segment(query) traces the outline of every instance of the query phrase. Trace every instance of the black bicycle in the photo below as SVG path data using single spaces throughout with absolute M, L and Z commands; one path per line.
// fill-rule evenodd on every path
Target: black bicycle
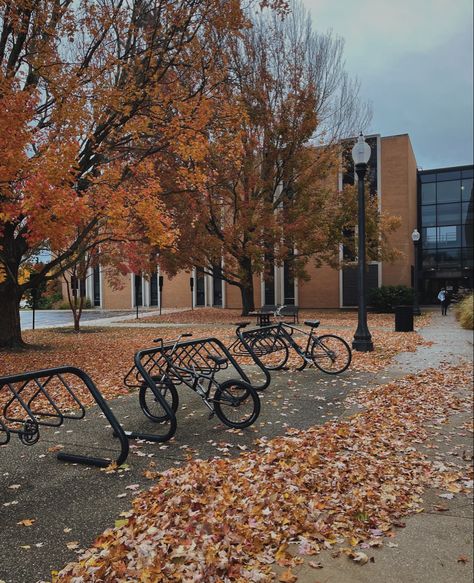
M 145 415 L 153 422 L 164 422 L 168 420 L 157 393 L 165 400 L 175 414 L 180 403 L 176 385 L 184 384 L 199 395 L 210 411 L 209 419 L 215 414 L 224 424 L 232 428 L 245 428 L 254 423 L 260 412 L 260 400 L 254 387 L 247 381 L 240 379 L 217 380 L 215 377 L 218 372 L 227 368 L 230 362 L 241 376 L 245 375 L 220 341 L 214 338 L 181 342 L 181 338 L 193 336 L 190 334 L 182 334 L 173 342 L 166 344 L 160 339 L 154 340 L 161 345 L 155 349 L 150 349 L 140 352 L 143 368 L 147 369 L 154 384 L 153 389 L 146 382 L 140 383 L 139 396 L 139 403 Z M 137 372 L 134 367 L 128 374 L 125 380 L 133 372 Z M 215 352 L 225 353 L 223 357 Z
M 252 351 L 268 370 L 280 370 L 284 368 L 288 360 L 291 348 L 302 358 L 302 365 L 296 370 L 302 370 L 309 365 L 313 365 L 327 374 L 340 374 L 348 368 L 352 359 L 352 352 L 347 342 L 341 337 L 331 334 L 317 335 L 315 330 L 321 322 L 308 320 L 303 323 L 311 328 L 310 332 L 287 323 L 282 322 L 242 332 L 249 323 L 241 323 L 237 329 L 237 334 L 241 343 L 248 351 Z M 304 348 L 297 343 L 293 336 L 295 332 L 308 337 Z

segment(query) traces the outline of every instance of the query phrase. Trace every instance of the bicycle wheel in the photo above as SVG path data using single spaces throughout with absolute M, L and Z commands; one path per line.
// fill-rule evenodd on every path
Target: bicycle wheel
M 232 428 L 244 428 L 250 426 L 258 418 L 260 411 L 260 399 L 255 389 L 246 382 L 238 380 L 227 380 L 220 384 L 216 390 L 213 400 L 214 404 L 214 410 L 218 418 L 226 425 Z
M 289 350 L 284 340 L 274 335 L 269 335 L 268 337 L 258 338 L 251 343 L 251 348 L 255 353 L 263 365 L 268 370 L 281 370 L 285 365 L 289 356 Z
M 347 369 L 351 363 L 352 355 L 351 350 L 347 342 L 343 339 L 335 335 L 329 334 L 317 337 L 313 344 L 311 356 L 316 367 L 328 374 L 337 374 L 341 373 Z
M 159 401 L 151 389 L 146 385 L 141 385 L 139 393 L 139 403 L 144 415 L 154 422 L 162 422 L 168 420 L 168 415 L 164 414 L 163 408 Z M 179 403 L 179 398 L 177 390 L 173 382 L 166 378 L 164 381 L 156 381 L 157 388 L 174 413 L 177 411 Z

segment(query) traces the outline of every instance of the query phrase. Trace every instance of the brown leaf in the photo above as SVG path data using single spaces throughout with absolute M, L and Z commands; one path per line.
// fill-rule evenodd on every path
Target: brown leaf
M 17 525 L 21 525 L 27 527 L 29 527 L 33 525 L 36 521 L 36 519 L 25 519 L 18 522 L 17 521 Z

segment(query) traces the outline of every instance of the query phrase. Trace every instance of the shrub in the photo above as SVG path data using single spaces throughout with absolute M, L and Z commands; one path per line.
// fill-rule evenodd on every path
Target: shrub
M 412 288 L 400 285 L 401 286 L 382 286 L 379 288 L 375 288 L 369 289 L 368 296 L 368 304 L 377 311 L 380 312 L 389 313 L 394 311 L 395 306 L 402 305 L 412 305 L 414 297 Z
M 460 302 L 456 305 L 455 310 L 456 316 L 460 323 L 463 328 L 473 330 L 474 328 L 474 294 L 470 294 L 472 295 L 467 296 Z

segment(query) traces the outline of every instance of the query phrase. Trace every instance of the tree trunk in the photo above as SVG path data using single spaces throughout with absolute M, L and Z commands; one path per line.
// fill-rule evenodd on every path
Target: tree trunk
M 74 331 L 76 332 L 80 332 L 80 314 L 76 311 L 73 312 L 74 326 Z
M 255 309 L 254 299 L 253 276 L 251 265 L 251 261 L 247 259 L 240 262 L 240 269 L 244 275 L 242 278 L 242 284 L 240 287 L 242 302 L 242 316 L 246 316 L 250 312 Z
M 20 314 L 19 310 L 20 306 L 20 298 L 15 288 L 11 285 L 5 283 L 0 286 L 0 348 L 12 348 L 26 346 L 21 337 Z

